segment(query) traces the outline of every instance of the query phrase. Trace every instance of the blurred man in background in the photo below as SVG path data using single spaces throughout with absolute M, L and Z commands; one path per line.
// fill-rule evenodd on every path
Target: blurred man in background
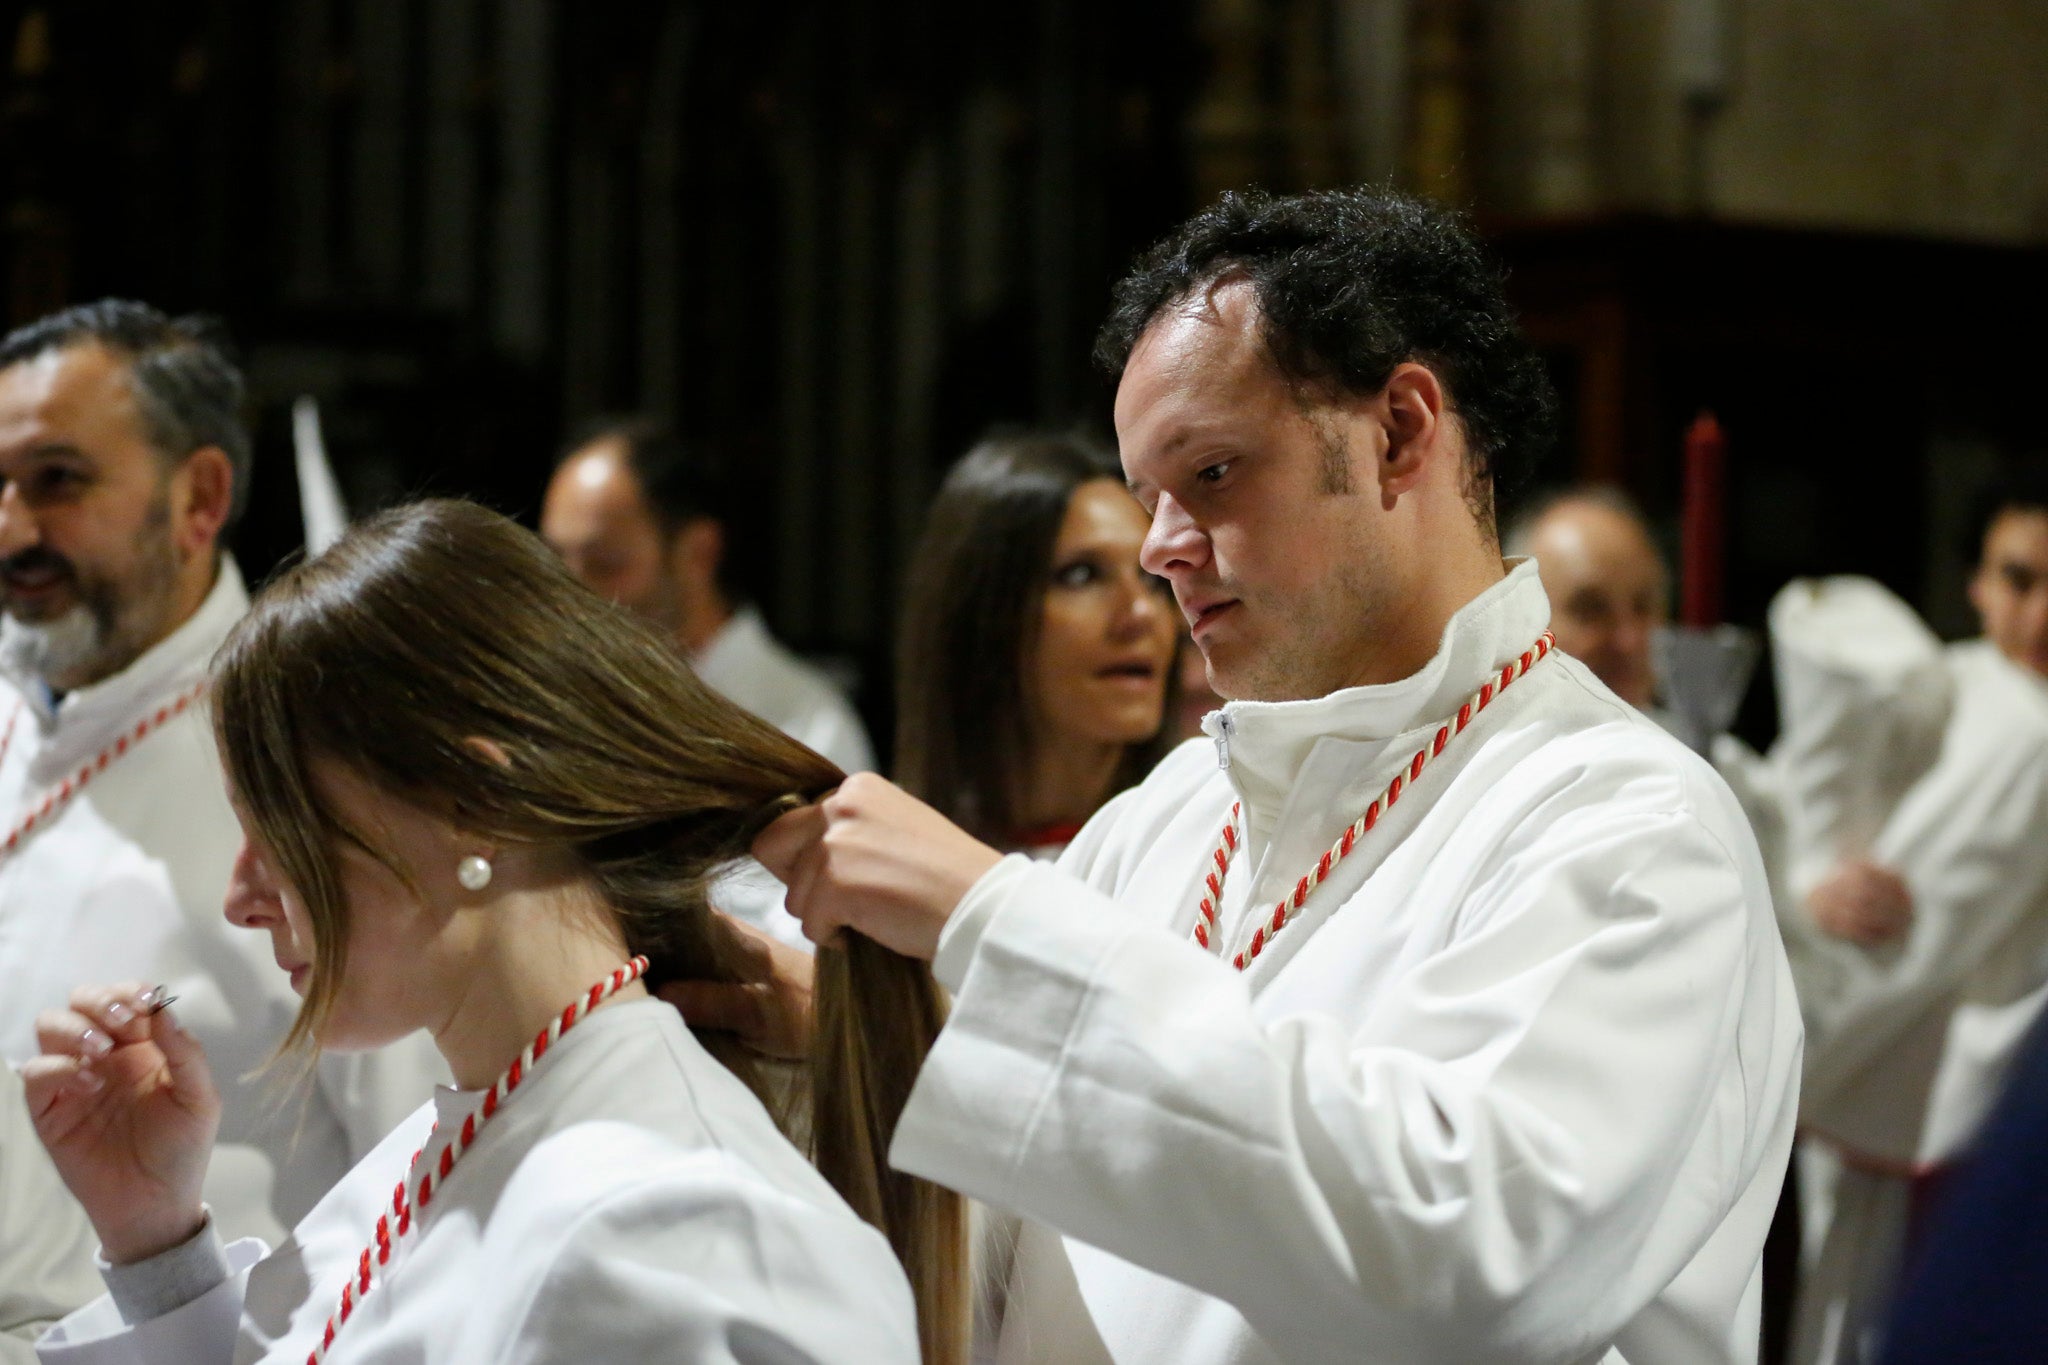
M 872 747 L 857 714 L 836 685 L 773 638 L 757 610 L 740 600 L 729 569 L 728 537 L 739 532 L 714 473 L 673 435 L 648 420 L 626 419 L 599 424 L 571 446 L 559 463 L 546 491 L 540 531 L 584 584 L 639 614 L 672 639 L 705 683 L 850 772 L 875 768 Z M 809 949 L 800 926 L 783 908 L 783 886 L 752 860 L 744 860 L 718 881 L 711 894 L 718 907 L 790 946 Z
M 735 523 L 711 472 L 671 435 L 646 420 L 625 420 L 601 426 L 571 447 L 561 460 L 546 492 L 540 529 L 575 574 L 591 588 L 640 614 L 674 640 L 706 683 L 850 772 L 874 768 L 873 749 L 855 711 L 836 685 L 773 639 L 757 610 L 738 601 L 728 575 L 727 541 Z
M 249 603 L 238 567 L 220 543 L 245 504 L 252 448 L 241 418 L 243 379 L 209 325 L 110 299 L 50 315 L 0 339 L 0 813 L 0 1059 L 16 1063 L 39 1054 L 33 1021 L 85 982 L 129 979 L 168 984 L 181 1020 L 213 1057 L 223 1087 L 224 1117 L 206 1196 L 225 1235 L 272 1235 L 291 1225 L 428 1092 L 444 1071 L 424 1038 L 374 1054 L 322 1057 L 316 1089 L 302 1109 L 253 1075 L 284 1036 L 299 1004 L 265 937 L 229 926 L 221 908 L 243 838 L 228 801 L 203 700 L 207 662 Z
M 1638 709 L 1649 710 L 1655 702 L 1656 684 L 1652 658 L 1652 638 L 1668 617 L 1669 575 L 1641 514 L 1628 497 L 1610 486 L 1586 485 L 1559 491 L 1537 499 L 1511 522 L 1504 537 L 1504 554 L 1534 557 L 1553 611 L 1551 627 L 1560 647 L 1586 664 L 1612 691 Z

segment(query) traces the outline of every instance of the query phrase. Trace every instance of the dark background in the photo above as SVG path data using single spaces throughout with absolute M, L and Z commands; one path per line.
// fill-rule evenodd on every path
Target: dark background
M 786 639 L 852 666 L 865 708 L 886 733 L 888 644 L 901 567 L 935 479 L 980 431 L 999 421 L 1106 426 L 1109 393 L 1086 364 L 1109 284 L 1135 252 L 1226 185 L 1300 188 L 1352 178 L 1369 159 L 1343 144 L 1327 60 L 1341 0 L 954 5 L 928 0 L 568 5 L 536 0 L 213 0 L 179 5 L 76 0 L 60 5 L 1 3 L 0 246 L 7 323 L 107 293 L 223 315 L 244 350 L 260 443 L 254 502 L 237 550 L 257 578 L 299 543 L 287 407 L 300 392 L 318 396 L 345 493 L 356 511 L 426 491 L 467 493 L 529 520 L 564 431 L 601 412 L 647 409 L 708 444 L 759 516 L 735 541 L 745 578 Z M 1395 177 L 1468 206 L 1512 267 L 1511 285 L 1566 395 L 1567 435 L 1546 476 L 1608 478 L 1636 492 L 1666 535 L 1675 520 L 1679 435 L 1702 407 L 1719 413 L 1731 439 L 1729 615 L 1751 625 L 1787 576 L 1826 571 L 1872 572 L 1961 633 L 1962 509 L 1993 467 L 2043 448 L 2038 376 L 2048 256 L 2041 248 L 1718 221 L 1702 212 L 1533 214 L 1494 194 L 1502 110 L 1487 111 L 1488 6 L 1437 0 L 1415 52 L 1418 97 L 1467 98 L 1479 112 L 1447 171 L 1419 149 Z M 1767 733 L 1768 697 L 1744 721 Z

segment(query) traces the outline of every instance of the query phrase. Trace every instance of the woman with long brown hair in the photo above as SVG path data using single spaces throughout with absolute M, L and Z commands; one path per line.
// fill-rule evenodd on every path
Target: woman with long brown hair
M 704 886 L 774 815 L 839 783 L 832 765 L 696 683 L 656 637 L 578 585 L 536 538 L 472 504 L 431 501 L 374 518 L 264 592 L 214 663 L 214 723 L 247 842 L 228 899 L 231 920 L 265 932 L 305 1001 L 286 1050 L 371 1048 L 426 1027 L 463 1088 L 438 1094 L 327 1195 L 278 1250 L 214 1239 L 197 1194 L 218 1106 L 199 1048 L 141 985 L 85 990 L 40 1023 L 43 1052 L 24 1072 L 37 1129 L 101 1236 L 111 1294 L 53 1329 L 46 1356 L 81 1361 L 607 1360 L 956 1362 L 962 1350 L 959 1201 L 888 1170 L 881 1155 L 942 1005 L 926 970 L 860 939 L 821 953 L 812 1128 L 816 1157 L 838 1195 L 778 1132 L 742 1052 L 694 1037 L 644 986 L 665 979 L 736 979 L 746 947 L 705 905 Z
M 1172 681 L 1178 617 L 1162 582 L 1139 569 L 1138 552 L 1149 523 L 1108 454 L 1076 436 L 1026 433 L 986 438 L 953 466 L 935 499 L 911 566 L 898 652 L 899 704 L 896 781 L 988 843 L 1009 850 L 1054 854 L 1110 796 L 1140 779 L 1163 753 L 1163 722 Z

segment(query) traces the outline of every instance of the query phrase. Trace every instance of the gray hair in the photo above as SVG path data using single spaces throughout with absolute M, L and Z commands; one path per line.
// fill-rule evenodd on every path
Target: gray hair
M 232 500 L 227 526 L 232 528 L 246 508 L 253 455 L 252 441 L 241 411 L 246 387 L 220 322 L 200 314 L 174 318 L 138 301 L 110 298 L 70 307 L 23 325 L 0 339 L 0 370 L 78 344 L 96 342 L 127 360 L 136 407 L 147 438 L 166 462 L 174 465 L 202 447 L 218 447 L 228 456 L 233 472 Z

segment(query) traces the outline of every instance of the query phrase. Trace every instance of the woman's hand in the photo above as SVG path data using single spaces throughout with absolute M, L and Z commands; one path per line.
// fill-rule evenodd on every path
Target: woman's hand
M 677 1008 L 691 1027 L 730 1031 L 746 1046 L 771 1057 L 798 1060 L 808 1057 L 813 1022 L 812 1009 L 814 962 L 808 954 L 780 942 L 753 927 L 717 911 L 741 943 L 741 967 L 746 979 L 740 982 L 680 981 L 663 984 L 657 994 Z
M 138 983 L 75 991 L 68 1009 L 43 1012 L 36 1021 L 41 1055 L 21 1068 L 31 1117 L 65 1182 L 84 1207 L 111 1262 L 121 1264 L 144 1259 L 189 1240 L 204 1224 L 202 1186 L 219 1120 L 220 1102 L 200 1046 L 166 1011 L 151 1013 L 156 994 Z

